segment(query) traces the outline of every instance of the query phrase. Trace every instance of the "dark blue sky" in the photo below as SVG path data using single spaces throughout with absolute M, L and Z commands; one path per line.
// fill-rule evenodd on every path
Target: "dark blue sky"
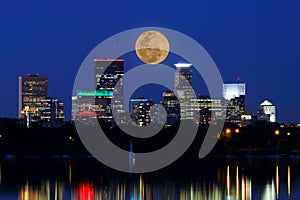
M 299 82 L 300 66 L 300 2 L 296 0 L 282 1 L 277 0 L 221 1 L 212 0 L 208 1 L 163 1 L 159 0 L 145 1 L 57 1 L 12 1 L 0 2 L 0 47 L 1 71 L 0 88 L 2 92 L 0 117 L 17 117 L 17 106 L 18 76 L 30 73 L 37 73 L 49 76 L 49 95 L 63 100 L 66 104 L 66 111 L 68 118 L 70 114 L 70 99 L 74 79 L 81 63 L 87 54 L 100 42 L 115 34 L 128 29 L 147 26 L 165 27 L 179 31 L 197 40 L 208 52 L 217 64 L 225 82 L 235 81 L 238 76 L 247 83 L 247 107 L 251 109 L 252 114 L 256 112 L 257 107 L 264 99 L 268 99 L 277 106 L 279 122 L 300 122 L 299 116 L 300 110 L 300 86 Z

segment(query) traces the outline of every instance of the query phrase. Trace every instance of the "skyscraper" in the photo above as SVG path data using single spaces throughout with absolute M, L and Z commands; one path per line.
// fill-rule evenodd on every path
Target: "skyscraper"
M 241 117 L 245 112 L 245 104 L 246 88 L 246 84 L 244 83 L 226 83 L 228 84 L 223 84 L 223 97 L 225 98 L 226 102 L 227 109 L 226 116 L 226 122 L 232 123 L 236 124 L 241 125 Z
M 208 96 L 199 96 L 196 100 L 196 102 L 199 108 L 198 110 L 199 110 L 196 116 L 196 123 L 200 125 L 207 125 L 212 123 L 216 123 L 219 120 L 224 119 L 224 114 L 225 116 L 223 105 L 223 99 L 219 98 L 211 98 Z
M 163 98 L 161 101 L 161 105 L 165 108 L 166 114 L 166 120 L 165 125 L 168 126 L 169 126 L 175 123 L 180 117 L 180 106 L 179 101 L 175 95 L 172 91 L 167 91 L 163 93 Z
M 62 126 L 65 118 L 64 113 L 64 103 L 59 101 L 56 99 L 51 97 L 47 97 L 43 99 L 42 99 L 38 102 L 35 103 L 35 106 L 37 110 L 37 116 L 39 124 L 49 127 L 57 127 Z
M 276 122 L 276 108 L 270 101 L 266 100 L 265 101 L 261 103 L 258 109 L 258 120 L 272 122 Z
M 180 104 L 181 115 L 180 116 L 181 120 L 193 120 L 194 118 L 194 114 L 192 102 L 192 99 L 195 99 L 194 95 L 194 91 L 192 87 L 192 72 L 190 68 L 192 64 L 186 63 L 179 63 L 175 65 L 177 69 L 175 73 L 175 85 L 174 87 L 175 93 L 179 100 Z
M 134 99 L 130 99 L 130 110 L 132 119 L 136 122 L 138 126 L 147 126 L 152 122 L 156 122 L 158 117 L 157 110 L 154 110 L 154 112 L 152 116 L 150 114 L 150 109 L 154 104 L 154 102 L 153 101 L 146 98 L 132 98 Z
M 95 65 L 95 89 L 98 90 L 106 89 L 107 90 L 114 90 L 117 82 L 124 76 L 124 60 L 122 59 L 94 59 Z M 120 85 L 123 86 L 123 79 Z M 120 92 L 124 92 L 122 91 L 117 91 Z
M 72 99 L 72 118 L 74 121 L 74 117 L 83 112 L 88 111 L 95 114 L 96 112 L 105 114 L 107 112 L 100 107 L 100 106 L 95 104 L 95 98 L 103 99 L 112 98 L 113 96 L 113 92 L 110 90 L 93 90 L 95 91 L 89 90 L 84 90 L 82 91 L 78 91 L 76 96 L 73 96 Z
M 19 115 L 18 113 L 19 118 L 27 118 L 27 122 L 32 121 L 36 121 L 37 111 L 36 106 L 35 104 L 48 96 L 48 78 L 45 76 L 40 76 L 37 74 L 33 75 L 29 74 L 26 76 L 19 76 L 19 110 L 18 108 Z
M 104 119 L 111 123 L 113 118 L 112 113 L 113 110 L 116 115 L 114 120 L 122 123 L 124 121 L 123 116 L 124 112 L 123 99 L 123 79 L 121 79 L 124 75 L 124 59 L 95 59 L 95 89 L 98 91 L 109 91 L 113 92 L 114 96 L 95 96 L 95 104 L 99 106 L 99 108 L 96 112 L 99 116 L 100 119 Z M 115 102 L 112 107 L 112 98 L 117 97 L 117 101 L 115 98 Z M 116 87 L 117 81 L 120 81 L 118 87 Z

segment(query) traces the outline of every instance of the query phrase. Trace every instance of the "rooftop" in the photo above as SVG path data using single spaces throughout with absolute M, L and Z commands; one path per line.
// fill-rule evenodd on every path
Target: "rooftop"
M 264 106 L 272 106 L 273 105 L 270 101 L 266 100 L 259 105 Z
M 192 66 L 192 64 L 188 63 L 176 63 L 178 64 L 173 64 L 178 68 L 188 68 Z
M 112 58 L 98 58 L 93 60 L 95 61 L 93 62 L 114 62 L 115 61 L 120 62 L 124 62 L 124 59 Z

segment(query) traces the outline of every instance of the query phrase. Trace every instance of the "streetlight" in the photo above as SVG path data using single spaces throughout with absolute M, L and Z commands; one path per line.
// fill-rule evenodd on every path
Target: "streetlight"
M 275 135 L 279 135 L 280 133 L 280 131 L 279 130 L 275 130 L 274 134 L 275 132 Z
M 235 131 L 235 133 L 240 133 L 240 129 L 236 128 Z
M 231 129 L 229 128 L 228 127 L 225 131 L 225 133 L 226 137 L 230 137 L 231 135 Z

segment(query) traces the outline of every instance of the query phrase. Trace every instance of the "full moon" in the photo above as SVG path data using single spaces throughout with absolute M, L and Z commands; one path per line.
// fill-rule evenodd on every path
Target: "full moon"
M 135 48 L 136 53 L 139 59 L 145 63 L 150 64 L 157 64 L 165 60 L 168 55 L 170 47 L 169 44 L 168 40 L 165 35 L 158 31 L 153 30 L 149 30 L 149 31 L 144 32 L 140 35 L 136 41 Z

